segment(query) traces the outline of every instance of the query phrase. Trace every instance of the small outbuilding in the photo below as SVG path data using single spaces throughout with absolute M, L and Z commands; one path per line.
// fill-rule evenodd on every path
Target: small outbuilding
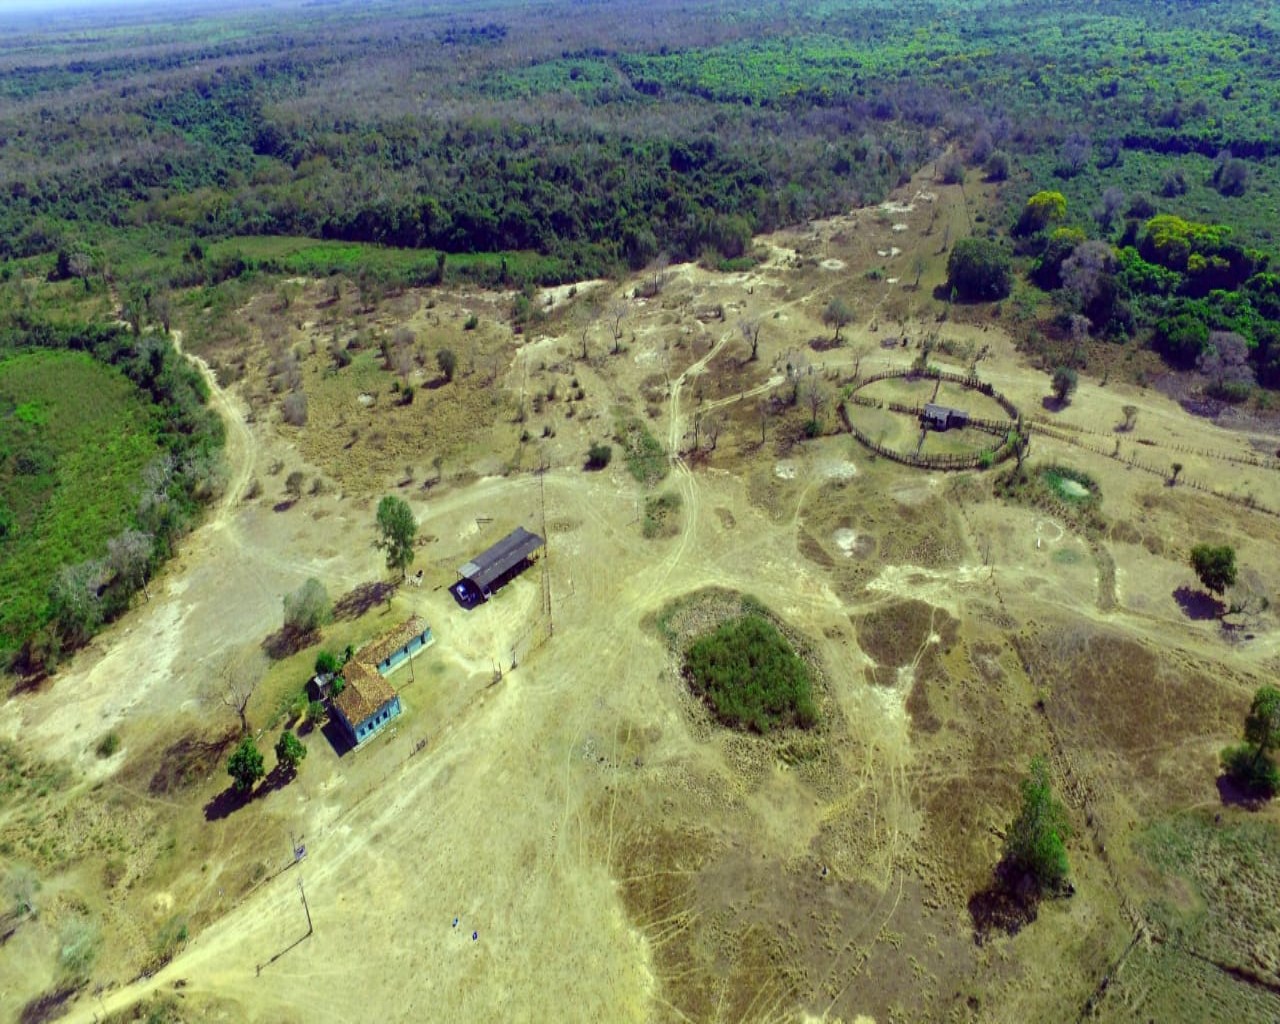
M 461 578 L 457 586 L 460 598 L 488 599 L 497 589 L 524 570 L 530 564 L 532 557 L 545 543 L 543 538 L 526 530 L 522 527 L 517 528 L 487 550 L 459 568 L 458 573 Z
M 343 668 L 344 685 L 340 693 L 332 699 L 332 705 L 345 731 L 356 746 L 360 746 L 402 713 L 400 698 L 378 672 L 366 664 L 354 659 Z
M 969 416 L 967 412 L 933 403 L 925 404 L 921 417 L 921 421 L 926 428 L 941 431 L 945 431 L 952 428 L 962 428 L 968 424 Z

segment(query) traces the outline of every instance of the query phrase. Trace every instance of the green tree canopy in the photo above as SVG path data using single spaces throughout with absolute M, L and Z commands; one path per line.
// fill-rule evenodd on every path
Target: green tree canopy
M 264 775 L 263 757 L 252 737 L 246 735 L 231 754 L 227 764 L 227 772 L 232 777 L 235 790 L 240 793 L 248 793 Z
M 1052 387 L 1055 398 L 1061 403 L 1065 404 L 1078 386 L 1078 376 L 1075 370 L 1065 366 L 1061 366 L 1055 369 L 1052 378 Z
M 281 735 L 275 746 L 275 751 L 278 763 L 284 771 L 290 774 L 296 772 L 297 766 L 307 756 L 307 747 L 289 730 L 285 730 Z
M 1270 686 L 1263 686 L 1256 693 L 1245 721 L 1244 739 L 1256 746 L 1259 760 L 1280 744 L 1280 690 Z
M 332 605 L 325 587 L 318 579 L 310 578 L 297 590 L 283 597 L 285 626 L 301 633 L 310 633 L 332 620 Z
M 1030 876 L 1042 890 L 1057 888 L 1065 881 L 1069 869 L 1064 840 L 1070 833 L 1065 806 L 1053 796 L 1047 763 L 1042 756 L 1031 760 L 1029 776 L 1022 782 L 1022 806 L 1018 815 L 1008 828 L 1004 852 L 1005 861 L 1009 866 Z
M 1236 558 L 1234 548 L 1229 545 L 1220 545 L 1200 544 L 1192 548 L 1189 562 L 1203 585 L 1212 592 L 1220 595 L 1229 587 L 1235 584 L 1237 577 Z
M 401 571 L 407 576 L 408 567 L 413 563 L 415 557 L 414 542 L 417 524 L 411 509 L 404 500 L 389 494 L 380 501 L 376 515 L 376 524 L 379 536 L 374 545 L 386 553 L 388 569 Z
M 998 300 L 1008 295 L 1011 287 L 1011 264 L 1009 255 L 997 242 L 985 238 L 967 238 L 955 243 L 947 263 L 948 283 L 962 299 L 970 301 Z
M 834 328 L 834 343 L 839 345 L 841 329 L 853 319 L 853 312 L 850 306 L 841 298 L 832 298 L 823 312 L 823 323 Z

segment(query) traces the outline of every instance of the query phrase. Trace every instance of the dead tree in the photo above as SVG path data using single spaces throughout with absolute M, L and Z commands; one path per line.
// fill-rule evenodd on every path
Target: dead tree
M 762 324 L 760 318 L 745 318 L 739 321 L 739 328 L 742 338 L 750 348 L 750 355 L 748 361 L 755 361 L 758 357 L 758 349 Z
M 620 350 L 620 344 L 623 331 L 621 324 L 628 312 L 628 304 L 624 301 L 618 301 L 611 308 L 609 313 L 610 327 L 613 337 L 613 354 L 617 354 Z

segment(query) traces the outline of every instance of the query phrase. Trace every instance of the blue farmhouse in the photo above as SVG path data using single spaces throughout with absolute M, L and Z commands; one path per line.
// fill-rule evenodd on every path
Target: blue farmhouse
M 413 617 L 396 629 L 361 649 L 343 669 L 345 686 L 333 700 L 333 706 L 345 730 L 354 744 L 359 747 L 402 713 L 400 697 L 384 678 L 433 642 L 431 630 L 422 619 Z
M 333 700 L 333 706 L 344 728 L 356 747 L 372 737 L 402 712 L 400 698 L 377 672 L 363 663 L 353 660 L 344 667 L 343 673 L 345 684 L 340 692 Z

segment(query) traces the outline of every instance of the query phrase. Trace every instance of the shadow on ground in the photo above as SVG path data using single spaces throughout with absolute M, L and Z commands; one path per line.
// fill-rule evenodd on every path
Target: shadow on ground
M 338 620 L 354 620 L 365 614 L 378 604 L 390 601 L 396 590 L 395 584 L 382 581 L 370 581 L 357 586 L 343 596 L 335 603 L 333 608 L 334 618 Z
M 1209 594 L 1186 586 L 1181 586 L 1174 590 L 1172 596 L 1187 617 L 1195 621 L 1208 621 L 1220 618 L 1225 613 L 1225 606 Z

